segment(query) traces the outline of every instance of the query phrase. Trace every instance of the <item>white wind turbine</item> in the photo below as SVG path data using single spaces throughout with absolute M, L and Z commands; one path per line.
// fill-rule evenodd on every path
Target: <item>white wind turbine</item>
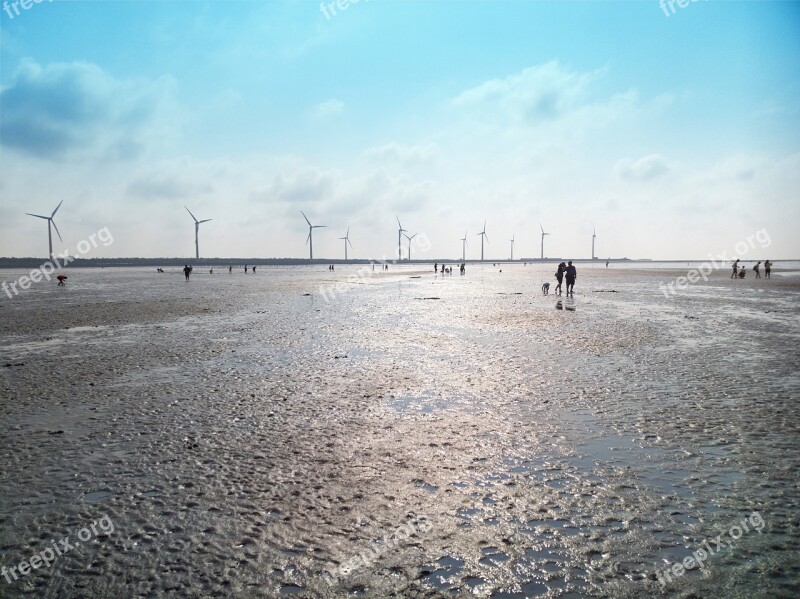
M 551 234 L 545 232 L 540 222 L 541 236 L 541 257 L 542 261 L 544 258 L 544 237 Z
M 514 253 L 515 235 L 512 234 L 512 238 L 510 239 L 511 249 L 511 260 L 513 263 L 514 258 L 514 256 L 513 258 Z
M 465 229 L 465 237 L 460 239 L 462 242 L 462 262 L 465 262 L 465 252 L 467 244 L 467 232 Z
M 484 259 L 484 240 L 485 238 L 487 244 L 488 242 L 488 237 L 485 230 L 486 224 L 486 220 L 482 231 L 478 234 L 477 235 L 482 237 L 481 242 L 481 261 L 485 260 Z
M 592 244 L 592 260 L 596 260 L 595 251 L 596 227 L 593 227 Z
M 198 221 L 198 220 L 185 205 L 185 208 L 190 215 L 194 221 L 195 225 L 195 239 L 196 255 L 196 259 L 199 259 L 199 225 L 212 220 L 213 219 L 206 219 Z
M 352 244 L 349 239 L 349 226 L 345 237 L 339 239 L 344 241 L 345 259 L 346 262 L 348 259 L 348 243 L 352 248 Z
M 415 234 L 410 236 L 406 235 L 405 236 L 408 240 L 408 260 L 410 263 L 411 259 L 411 246 L 413 238 L 417 236 L 419 234 Z
M 51 226 L 56 229 L 59 239 L 63 242 L 60 234 L 54 221 L 54 217 L 63 202 L 63 199 L 49 217 L 30 213 L 25 213 L 28 215 L 47 220 L 48 224 L 49 259 L 52 263 L 54 259 L 52 241 L 52 231 Z
M 407 232 L 402 226 L 399 220 L 399 216 L 395 216 L 397 220 L 399 229 L 398 230 L 398 260 L 402 260 L 402 249 L 401 244 L 403 233 Z
M 314 228 L 324 228 L 327 226 L 312 225 L 307 217 L 301 209 L 301 213 L 306 221 L 309 227 L 309 232 L 308 237 L 306 243 L 310 244 L 309 245 L 310 253 L 310 259 L 313 260 L 313 240 L 312 233 Z

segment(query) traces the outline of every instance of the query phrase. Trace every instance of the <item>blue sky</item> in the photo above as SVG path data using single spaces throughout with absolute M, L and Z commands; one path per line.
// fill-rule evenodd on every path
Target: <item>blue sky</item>
M 435 2 L 361 0 L 327 19 L 317 2 L 81 2 L 54 0 L 0 13 L 0 177 L 0 256 L 45 256 L 46 226 L 24 212 L 46 213 L 65 200 L 56 220 L 65 239 L 55 249 L 75 251 L 76 243 L 106 225 L 114 234 L 114 244 L 94 251 L 96 256 L 192 256 L 193 226 L 182 205 L 211 222 L 201 228 L 201 251 L 204 256 L 306 257 L 304 211 L 324 228 L 315 233 L 315 257 L 342 257 L 341 238 L 350 226 L 354 257 L 390 257 L 396 246 L 396 215 L 431 248 L 416 250 L 415 257 L 458 257 L 465 228 L 471 236 L 470 257 L 479 256 L 478 231 L 487 220 L 487 258 L 507 258 L 510 236 L 516 236 L 516 257 L 539 255 L 539 220 L 548 231 L 547 256 L 589 257 L 592 227 L 597 226 L 598 255 L 671 259 L 700 258 L 727 251 L 760 229 L 768 230 L 772 243 L 768 258 L 800 257 L 800 102 L 800 4 L 793 2 L 691 2 L 667 16 L 656 0 L 636 2 Z

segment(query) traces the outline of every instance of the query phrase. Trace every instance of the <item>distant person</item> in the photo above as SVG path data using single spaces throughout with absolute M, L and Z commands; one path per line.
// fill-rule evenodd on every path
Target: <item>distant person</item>
M 565 274 L 567 289 L 567 294 L 571 294 L 574 295 L 574 286 L 577 274 L 576 272 L 576 268 L 571 261 L 569 261 Z
M 435 274 L 438 274 L 438 263 L 436 263 L 435 262 L 434 267 Z
M 562 290 L 562 283 L 564 274 L 567 269 L 567 265 L 562 261 L 558 266 L 555 275 L 556 280 L 557 279 L 558 283 L 554 290 L 555 293 L 560 293 Z
M 256 267 L 255 264 L 252 268 L 252 274 L 256 274 Z
M 68 277 L 65 275 L 61 274 L 57 276 L 58 284 L 58 286 L 65 286 L 65 282 Z
M 769 279 L 771 271 L 772 263 L 770 260 L 766 260 L 764 264 L 765 274 L 765 278 Z
M 760 271 L 761 260 L 753 266 L 753 270 L 755 273 L 755 278 L 761 278 Z
M 746 275 L 746 270 L 744 266 L 743 265 L 739 271 L 738 278 L 740 279 L 744 279 Z
M 733 262 L 732 267 L 732 273 L 731 278 L 736 278 L 739 265 L 740 259 L 737 259 Z
M 184 269 L 183 270 L 185 276 L 185 280 L 189 282 L 190 275 L 192 271 L 192 267 L 185 265 Z
M 213 275 L 213 269 L 210 269 L 209 272 L 209 274 Z
M 249 270 L 249 266 L 247 265 L 245 265 L 244 270 L 245 270 L 245 274 L 247 274 Z
M 232 265 L 229 265 L 229 274 L 232 274 Z
M 606 268 L 608 268 L 609 264 L 609 260 L 607 260 L 605 264 Z
M 460 273 L 461 275 L 465 275 L 465 263 L 462 262 L 460 266 Z

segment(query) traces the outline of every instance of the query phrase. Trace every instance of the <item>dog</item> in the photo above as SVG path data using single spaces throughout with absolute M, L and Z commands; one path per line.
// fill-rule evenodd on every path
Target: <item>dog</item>
M 542 290 L 545 295 L 549 294 L 550 283 L 548 282 L 547 282 L 542 285 Z

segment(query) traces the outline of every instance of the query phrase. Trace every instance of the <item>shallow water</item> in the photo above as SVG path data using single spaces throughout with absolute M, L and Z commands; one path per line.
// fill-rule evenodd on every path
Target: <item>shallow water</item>
M 95 537 L 43 568 L 0 585 L 2 597 L 209 597 L 468 596 L 489 597 L 796 597 L 800 592 L 798 354 L 800 281 L 790 273 L 768 280 L 731 281 L 724 271 L 667 299 L 658 287 L 684 273 L 657 268 L 581 268 L 574 299 L 542 294 L 541 283 L 552 278 L 550 266 L 467 267 L 467 275 L 436 276 L 422 265 L 354 277 L 355 267 L 260 268 L 257 275 L 197 272 L 187 284 L 177 271 L 160 275 L 141 269 L 71 269 L 66 289 L 45 283 L 2 303 L 2 483 L 0 493 L 0 565 L 9 568 L 107 514 L 115 531 Z M 662 587 L 656 575 L 728 531 L 755 512 L 764 520 L 704 563 Z M 430 526 L 397 533 L 422 514 Z M 333 570 L 350 559 L 351 571 Z M 2 272 L 5 281 L 22 273 Z

